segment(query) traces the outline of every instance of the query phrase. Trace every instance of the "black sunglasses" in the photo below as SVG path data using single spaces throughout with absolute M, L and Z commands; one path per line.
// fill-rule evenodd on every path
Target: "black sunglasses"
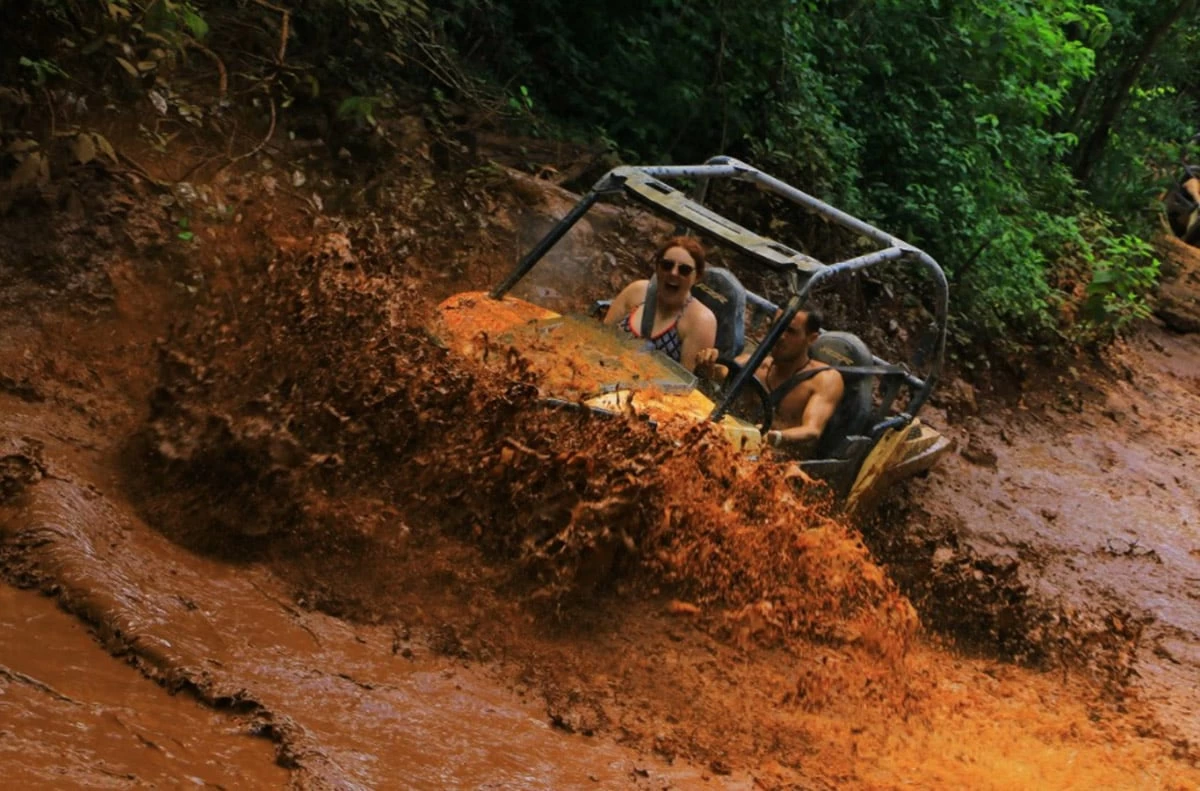
M 677 262 L 664 257 L 659 260 L 659 267 L 665 273 L 669 273 L 675 268 L 681 276 L 688 277 L 695 272 L 695 267 L 689 264 Z

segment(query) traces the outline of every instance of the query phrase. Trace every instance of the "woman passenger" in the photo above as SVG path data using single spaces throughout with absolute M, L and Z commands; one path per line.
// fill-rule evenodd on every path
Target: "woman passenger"
M 690 371 L 695 369 L 697 353 L 716 344 L 717 321 L 712 311 L 692 296 L 691 287 L 703 276 L 705 265 L 705 251 L 696 238 L 680 236 L 669 239 L 658 251 L 654 259 L 657 278 L 657 288 L 653 306 L 653 324 L 649 339 L 655 348 L 671 357 Z M 649 280 L 637 280 L 625 287 L 613 301 L 604 320 L 605 325 L 615 324 L 636 338 L 640 338 Z

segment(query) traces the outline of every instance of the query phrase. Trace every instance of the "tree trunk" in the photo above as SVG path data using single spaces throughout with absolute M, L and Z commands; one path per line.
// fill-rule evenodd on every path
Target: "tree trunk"
M 1181 0 L 1148 32 L 1132 63 L 1118 78 L 1114 88 L 1101 106 L 1095 127 L 1080 148 L 1074 170 L 1075 178 L 1082 183 L 1088 180 L 1105 147 L 1113 126 L 1128 102 L 1130 93 L 1155 51 L 1178 21 L 1196 7 L 1197 0 Z

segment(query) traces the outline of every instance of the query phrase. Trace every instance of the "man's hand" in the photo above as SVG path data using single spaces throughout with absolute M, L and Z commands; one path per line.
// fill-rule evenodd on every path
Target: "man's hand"
M 719 351 L 715 346 L 698 351 L 696 358 L 695 373 L 705 378 L 718 381 L 722 381 L 728 373 L 725 367 L 715 364 L 719 355 Z
M 778 448 L 782 446 L 790 453 L 806 453 L 812 450 L 820 436 L 819 432 L 814 432 L 806 426 L 800 426 L 782 430 L 769 430 L 763 436 L 763 441 L 769 446 Z

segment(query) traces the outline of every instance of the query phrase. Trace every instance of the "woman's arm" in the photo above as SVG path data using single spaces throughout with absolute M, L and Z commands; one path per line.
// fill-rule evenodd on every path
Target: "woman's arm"
M 628 315 L 636 306 L 645 299 L 645 292 L 648 286 L 648 280 L 640 280 L 633 282 L 626 286 L 612 302 L 603 320 L 604 325 L 612 325 L 619 322 Z
M 680 320 L 678 328 L 682 346 L 680 362 L 688 371 L 696 370 L 697 358 L 703 350 L 714 347 L 716 342 L 717 322 L 714 314 L 707 307 L 694 302 L 698 309 L 689 310 Z

